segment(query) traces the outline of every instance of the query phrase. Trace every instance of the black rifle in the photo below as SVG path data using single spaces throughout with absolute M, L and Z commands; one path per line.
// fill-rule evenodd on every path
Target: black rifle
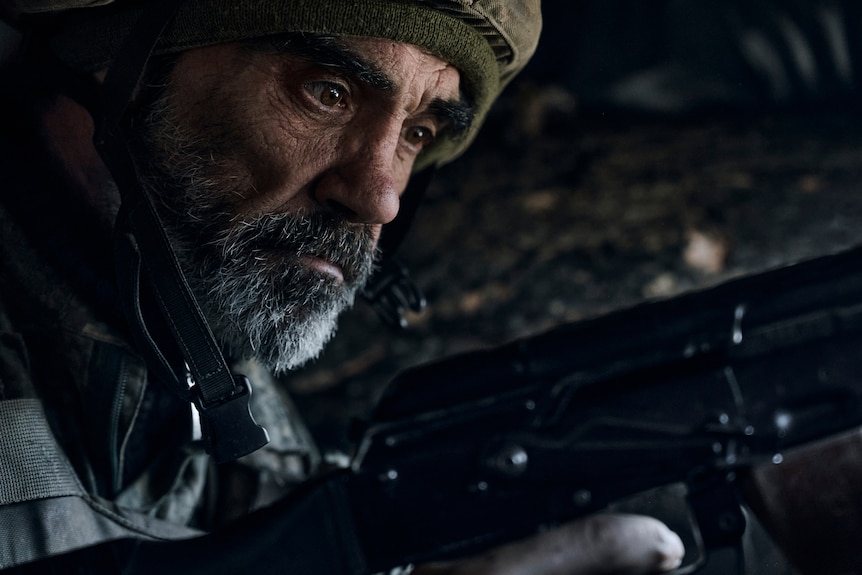
M 571 324 L 491 350 L 469 353 L 404 372 L 387 388 L 362 438 L 349 475 L 344 479 L 364 558 L 370 573 L 399 564 L 473 554 L 486 548 L 604 508 L 622 498 L 662 485 L 684 483 L 701 549 L 699 562 L 684 569 L 693 572 L 717 549 L 737 544 L 746 525 L 738 494 L 738 470 L 758 464 L 779 463 L 785 450 L 862 425 L 862 250 L 856 249 L 731 281 L 717 287 L 635 307 L 592 320 Z
M 121 539 L 21 566 L 13 573 L 163 574 L 306 573 L 318 575 L 369 574 L 404 565 L 471 555 L 559 523 L 603 509 L 634 494 L 667 485 L 683 485 L 693 520 L 699 559 L 680 568 L 676 575 L 697 570 L 721 549 L 738 545 L 746 523 L 739 492 L 739 472 L 755 465 L 778 463 L 786 450 L 862 426 L 862 247 L 732 281 L 717 287 L 635 307 L 592 320 L 571 324 L 490 350 L 469 353 L 403 372 L 386 390 L 364 431 L 351 466 L 308 483 L 289 498 L 208 535 L 183 541 L 161 542 Z

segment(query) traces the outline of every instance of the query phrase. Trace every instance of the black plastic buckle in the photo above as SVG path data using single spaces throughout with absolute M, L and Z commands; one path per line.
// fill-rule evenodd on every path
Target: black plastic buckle
M 417 313 L 421 312 L 426 305 L 426 300 L 421 290 L 412 279 L 403 265 L 396 258 L 386 258 L 382 263 L 380 268 L 372 277 L 362 292 L 362 296 L 373 308 L 384 323 L 392 327 L 401 328 L 406 328 L 408 324 L 405 314 L 408 310 Z
M 270 441 L 266 430 L 255 422 L 250 410 L 249 402 L 252 390 L 248 378 L 243 375 L 234 375 L 235 387 L 233 393 L 209 405 L 203 405 L 197 386 L 191 390 L 200 416 L 202 432 L 209 452 L 216 463 L 225 463 L 246 455 L 266 445 Z

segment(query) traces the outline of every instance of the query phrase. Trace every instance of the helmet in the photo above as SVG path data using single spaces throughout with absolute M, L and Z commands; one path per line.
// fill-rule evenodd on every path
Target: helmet
M 474 104 L 475 116 L 471 130 L 454 141 L 439 142 L 424 152 L 417 161 L 416 170 L 447 162 L 456 157 L 469 145 L 493 102 L 508 82 L 523 68 L 535 51 L 541 27 L 540 0 L 186 0 L 161 35 L 155 47 L 154 54 L 169 54 L 200 46 L 294 32 L 386 38 L 419 46 L 455 66 L 461 73 L 466 94 Z M 92 71 L 107 67 L 118 52 L 123 41 L 149 2 L 139 0 L 17 0 L 20 10 L 34 12 L 71 7 L 64 16 L 52 43 L 56 54 L 68 64 L 79 70 Z

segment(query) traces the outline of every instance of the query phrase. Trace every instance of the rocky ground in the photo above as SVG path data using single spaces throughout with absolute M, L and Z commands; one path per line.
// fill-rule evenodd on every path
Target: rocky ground
M 337 339 L 317 364 L 292 375 L 287 382 L 324 448 L 350 449 L 345 431 L 351 420 L 364 417 L 385 383 L 402 368 L 457 352 L 488 346 L 652 298 L 665 297 L 795 260 L 835 251 L 862 241 L 862 118 L 854 112 L 840 111 L 705 114 L 683 117 L 648 117 L 578 109 L 573 96 L 558 88 L 513 86 L 479 140 L 465 156 L 441 172 L 400 255 L 428 296 L 429 306 L 405 331 L 395 332 L 379 324 L 370 309 L 363 305 L 343 319 Z

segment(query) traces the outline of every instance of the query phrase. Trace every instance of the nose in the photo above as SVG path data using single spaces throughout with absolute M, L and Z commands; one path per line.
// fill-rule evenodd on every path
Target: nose
M 410 171 L 410 166 L 403 167 L 396 155 L 399 134 L 396 130 L 394 138 L 391 131 L 383 135 L 379 129 L 376 133 L 366 132 L 364 136 L 351 143 L 345 142 L 332 164 L 319 178 L 313 190 L 314 199 L 326 209 L 341 215 L 351 222 L 366 224 L 384 224 L 393 220 L 398 213 L 401 195 Z

